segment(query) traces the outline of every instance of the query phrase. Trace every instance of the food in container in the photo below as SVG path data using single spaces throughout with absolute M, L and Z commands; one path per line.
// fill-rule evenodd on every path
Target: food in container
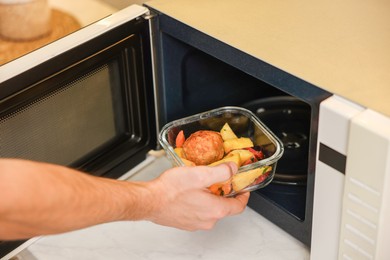
M 272 181 L 277 163 L 283 153 L 283 145 L 279 139 L 250 111 L 246 109 L 238 107 L 222 107 L 170 122 L 163 127 L 160 133 L 159 139 L 160 143 L 166 152 L 168 157 L 175 166 L 185 166 L 206 165 L 213 166 L 228 161 L 234 161 L 239 167 L 238 172 L 224 183 L 217 183 L 208 188 L 210 191 L 218 195 L 229 197 L 242 192 L 251 191 L 264 187 Z

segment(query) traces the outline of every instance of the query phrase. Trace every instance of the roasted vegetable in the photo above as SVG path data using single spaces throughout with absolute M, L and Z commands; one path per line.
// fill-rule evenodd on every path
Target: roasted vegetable
M 185 141 L 185 137 L 184 132 L 182 129 L 178 134 L 175 141 L 176 148 L 181 148 L 183 145 Z
M 236 135 L 231 128 L 228 123 L 225 123 L 221 130 L 220 131 L 222 137 L 224 141 L 231 139 L 237 139 L 237 136 Z
M 238 150 L 233 150 L 230 152 L 229 152 L 227 156 L 230 154 L 239 154 L 240 156 L 240 163 L 237 165 L 241 166 L 245 164 L 244 163 L 248 161 L 252 161 L 255 156 L 253 153 L 248 150 L 244 149 L 236 149 Z
M 264 166 L 266 167 L 257 168 L 238 174 L 237 174 L 232 177 L 232 186 L 234 191 L 240 191 L 253 183 L 255 183 L 255 180 L 261 176 L 265 173 L 270 171 L 273 168 L 269 166 Z
M 229 139 L 223 142 L 223 146 L 226 154 L 233 150 L 237 149 L 241 149 L 246 148 L 253 147 L 253 143 L 250 138 L 244 137 L 240 137 L 242 138 Z
M 176 138 L 176 145 L 175 152 L 187 166 L 204 165 L 215 166 L 227 162 L 232 162 L 237 163 L 238 167 L 250 164 L 266 158 L 260 146 L 254 146 L 252 140 L 247 137 L 238 137 L 226 122 L 219 132 L 207 130 L 201 130 L 193 133 L 186 139 L 182 130 Z M 217 195 L 227 195 L 238 192 L 249 186 L 258 184 L 265 180 L 272 170 L 272 166 L 264 166 L 264 167 L 252 169 L 235 175 L 228 181 L 214 184 L 209 187 L 210 192 Z
M 220 160 L 209 164 L 209 166 L 214 166 L 218 165 L 222 163 L 229 162 L 233 162 L 237 164 L 239 166 L 241 161 L 239 153 L 231 153 L 227 155 Z

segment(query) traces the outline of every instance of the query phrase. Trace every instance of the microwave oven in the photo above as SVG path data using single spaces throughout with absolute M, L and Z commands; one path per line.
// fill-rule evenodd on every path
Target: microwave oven
M 0 67 L 0 156 L 24 158 L 66 165 L 103 177 L 118 178 L 143 161 L 150 150 L 160 149 L 157 140 L 158 131 L 167 122 L 190 115 L 226 105 L 243 106 L 253 111 L 282 139 L 286 152 L 278 164 L 275 180 L 265 188 L 251 193 L 249 206 L 309 247 L 312 259 L 347 259 L 355 257 L 376 257 L 390 255 L 384 244 L 389 234 L 389 226 L 384 220 L 389 213 L 384 200 L 388 196 L 389 117 L 359 104 L 283 69 L 246 49 L 237 47 L 234 40 L 238 34 L 235 19 L 221 23 L 228 40 L 222 40 L 212 31 L 202 30 L 202 22 L 207 16 L 203 14 L 222 7 L 209 1 L 153 1 L 144 6 L 133 5 L 65 37 Z M 0 250 L 5 254 L 28 241 L 0 242 Z M 183 14 L 183 10 L 189 10 L 190 4 L 195 24 Z M 223 4 L 231 11 L 238 2 L 231 0 Z M 231 14 L 224 8 L 224 15 Z

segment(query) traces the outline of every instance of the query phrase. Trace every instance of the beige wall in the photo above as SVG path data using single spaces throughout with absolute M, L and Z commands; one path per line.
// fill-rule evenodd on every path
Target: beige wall
M 141 4 L 147 1 L 145 0 L 101 0 L 99 1 L 104 2 L 116 8 L 121 9 L 126 7 L 132 4 Z

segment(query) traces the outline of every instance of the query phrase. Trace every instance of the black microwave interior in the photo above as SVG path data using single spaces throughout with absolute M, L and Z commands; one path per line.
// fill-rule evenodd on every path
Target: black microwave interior
M 164 35 L 164 53 L 170 52 L 169 59 L 164 60 L 164 73 L 166 81 L 164 91 L 167 122 L 180 118 L 222 106 L 238 106 L 247 108 L 256 114 L 283 142 L 286 152 L 277 167 L 277 178 L 269 187 L 256 192 L 273 203 L 277 204 L 299 221 L 305 220 L 306 188 L 309 147 L 311 110 L 310 105 L 265 82 L 254 77 L 208 54 L 169 36 Z M 280 168 L 283 172 L 278 172 Z

